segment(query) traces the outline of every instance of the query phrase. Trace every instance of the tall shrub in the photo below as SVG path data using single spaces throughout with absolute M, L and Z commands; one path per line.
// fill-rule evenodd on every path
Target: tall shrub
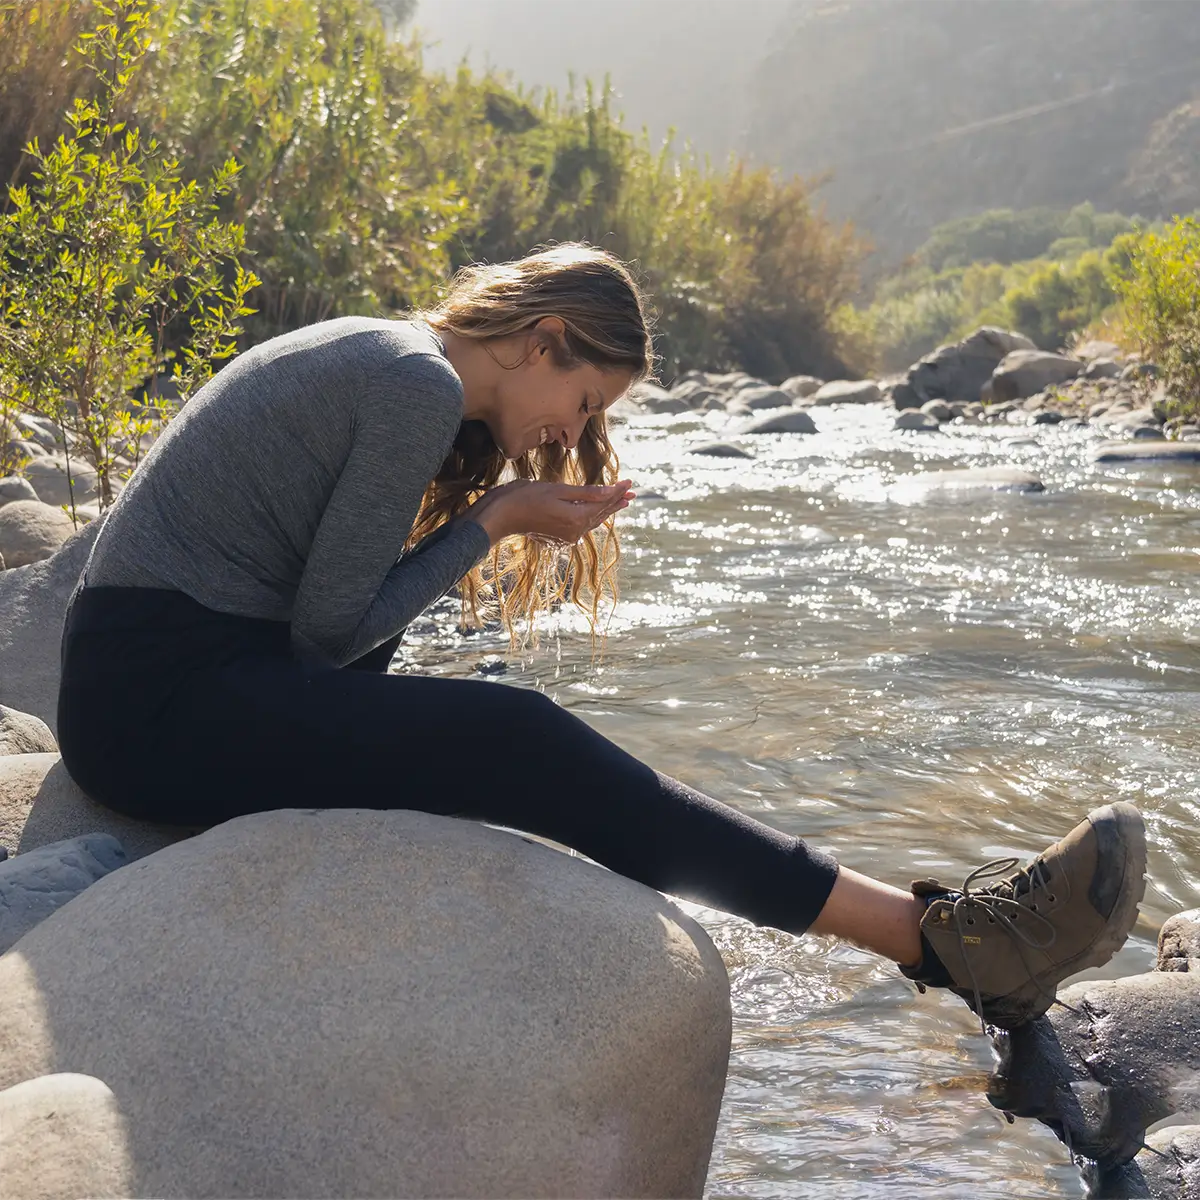
M 233 188 L 238 170 L 232 159 L 222 164 L 205 184 L 182 180 L 178 162 L 116 118 L 118 109 L 149 47 L 151 0 L 115 0 L 96 6 L 100 23 L 80 37 L 77 52 L 95 77 L 96 99 L 76 99 L 66 118 L 69 130 L 46 151 L 35 141 L 28 146 L 31 183 L 10 188 L 8 211 L 0 219 L 0 410 L 10 420 L 17 411 L 50 417 L 65 431 L 68 455 L 79 455 L 96 471 L 101 507 L 112 504 L 116 479 L 135 465 L 145 436 L 170 407 L 154 393 L 138 403 L 133 392 L 169 366 L 179 402 L 212 374 L 213 363 L 233 353 L 240 319 L 251 312 L 245 301 L 258 280 L 236 261 L 243 248 L 243 230 L 214 216 L 218 200 Z M 180 350 L 169 349 L 168 333 Z

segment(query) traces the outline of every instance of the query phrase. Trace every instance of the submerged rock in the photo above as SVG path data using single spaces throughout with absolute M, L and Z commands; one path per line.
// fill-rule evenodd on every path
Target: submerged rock
M 1146 1137 L 1146 1147 L 1130 1163 L 1107 1170 L 1090 1163 L 1082 1169 L 1090 1198 L 1100 1200 L 1200 1200 L 1200 1125 L 1169 1126 Z
M 1032 473 L 1012 467 L 980 467 L 923 472 L 898 481 L 896 487 L 904 492 L 924 495 L 947 494 L 959 497 L 973 493 L 1015 492 L 1034 493 L 1045 490 L 1042 481 Z
M 722 441 L 713 441 L 700 444 L 689 449 L 687 453 L 696 455 L 716 457 L 751 459 L 754 455 L 731 443 Z
M 701 1196 L 726 1077 L 731 1028 L 728 979 L 721 958 L 703 930 L 659 893 L 590 863 L 474 822 L 403 811 L 278 811 L 236 819 L 99 881 L 29 933 L 0 962 L 0 1088 L 67 1071 L 101 1080 L 118 1100 L 127 1156 L 123 1195 L 180 1197 L 371 1196 Z M 96 1195 L 96 1182 L 86 1175 L 73 1194 Z
M 1146 441 L 1114 442 L 1103 443 L 1093 451 L 1092 458 L 1096 463 L 1130 463 L 1158 461 L 1180 463 L 1200 463 L 1200 443 L 1171 441 L 1156 438 Z
M 893 424 L 893 430 L 936 431 L 940 429 L 940 423 L 936 418 L 917 409 L 908 409 L 898 413 Z

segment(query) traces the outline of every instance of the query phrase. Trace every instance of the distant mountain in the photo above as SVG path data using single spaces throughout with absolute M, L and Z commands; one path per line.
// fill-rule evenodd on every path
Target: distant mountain
M 598 80 L 610 74 L 630 126 L 661 135 L 673 125 L 700 150 L 721 158 L 731 150 L 805 176 L 832 175 L 819 194 L 834 217 L 849 217 L 879 245 L 881 260 L 894 262 L 920 245 L 936 224 L 995 208 L 1070 207 L 1080 203 L 1153 217 L 1200 208 L 1200 0 L 419 0 L 414 24 L 428 44 L 429 65 L 450 69 L 467 56 L 474 67 L 495 66 L 527 86 L 565 86 L 570 71 Z
M 1193 0 L 796 0 L 754 77 L 746 151 L 800 173 L 832 172 L 823 193 L 832 212 L 852 217 L 892 257 L 912 251 L 940 221 L 997 207 L 1072 206 L 1080 202 L 1155 217 L 1200 208 L 1200 4 Z

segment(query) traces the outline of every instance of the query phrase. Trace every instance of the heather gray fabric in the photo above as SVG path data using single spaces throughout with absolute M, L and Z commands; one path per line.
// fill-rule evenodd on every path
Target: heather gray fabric
M 218 612 L 290 622 L 296 650 L 342 666 L 394 636 L 455 583 L 486 553 L 490 539 L 479 524 L 462 518 L 400 558 L 423 492 L 449 452 L 463 416 L 463 389 L 436 334 L 422 323 L 343 317 L 278 337 L 239 356 L 194 396 L 157 441 L 109 513 L 84 572 L 84 585 L 176 589 Z

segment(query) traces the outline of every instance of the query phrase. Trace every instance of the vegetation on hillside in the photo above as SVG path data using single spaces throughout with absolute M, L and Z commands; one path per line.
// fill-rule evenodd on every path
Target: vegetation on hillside
M 510 259 L 550 240 L 587 239 L 633 261 L 658 312 L 663 375 L 683 367 L 744 368 L 775 379 L 801 370 L 831 376 L 852 369 L 834 315 L 853 293 L 862 248 L 849 228 L 833 226 L 814 209 L 804 183 L 735 162 L 716 168 L 683 148 L 653 146 L 624 129 L 607 90 L 588 86 L 566 96 L 531 95 L 463 70 L 450 79 L 424 71 L 417 48 L 387 38 L 378 10 L 367 0 L 166 0 L 150 8 L 154 46 L 143 68 L 130 82 L 124 116 L 200 179 L 232 157 L 239 164 L 240 185 L 221 200 L 221 217 L 245 229 L 246 258 L 262 281 L 244 337 L 251 340 L 341 313 L 398 311 L 429 303 L 455 267 L 467 261 Z M 103 5 L 29 0 L 4 10 L 0 42 L 0 92 L 11 100 L 0 157 L 13 175 L 21 158 L 13 139 L 53 135 L 57 126 L 43 96 L 63 97 L 88 86 L 71 51 L 81 9 L 95 15 Z

